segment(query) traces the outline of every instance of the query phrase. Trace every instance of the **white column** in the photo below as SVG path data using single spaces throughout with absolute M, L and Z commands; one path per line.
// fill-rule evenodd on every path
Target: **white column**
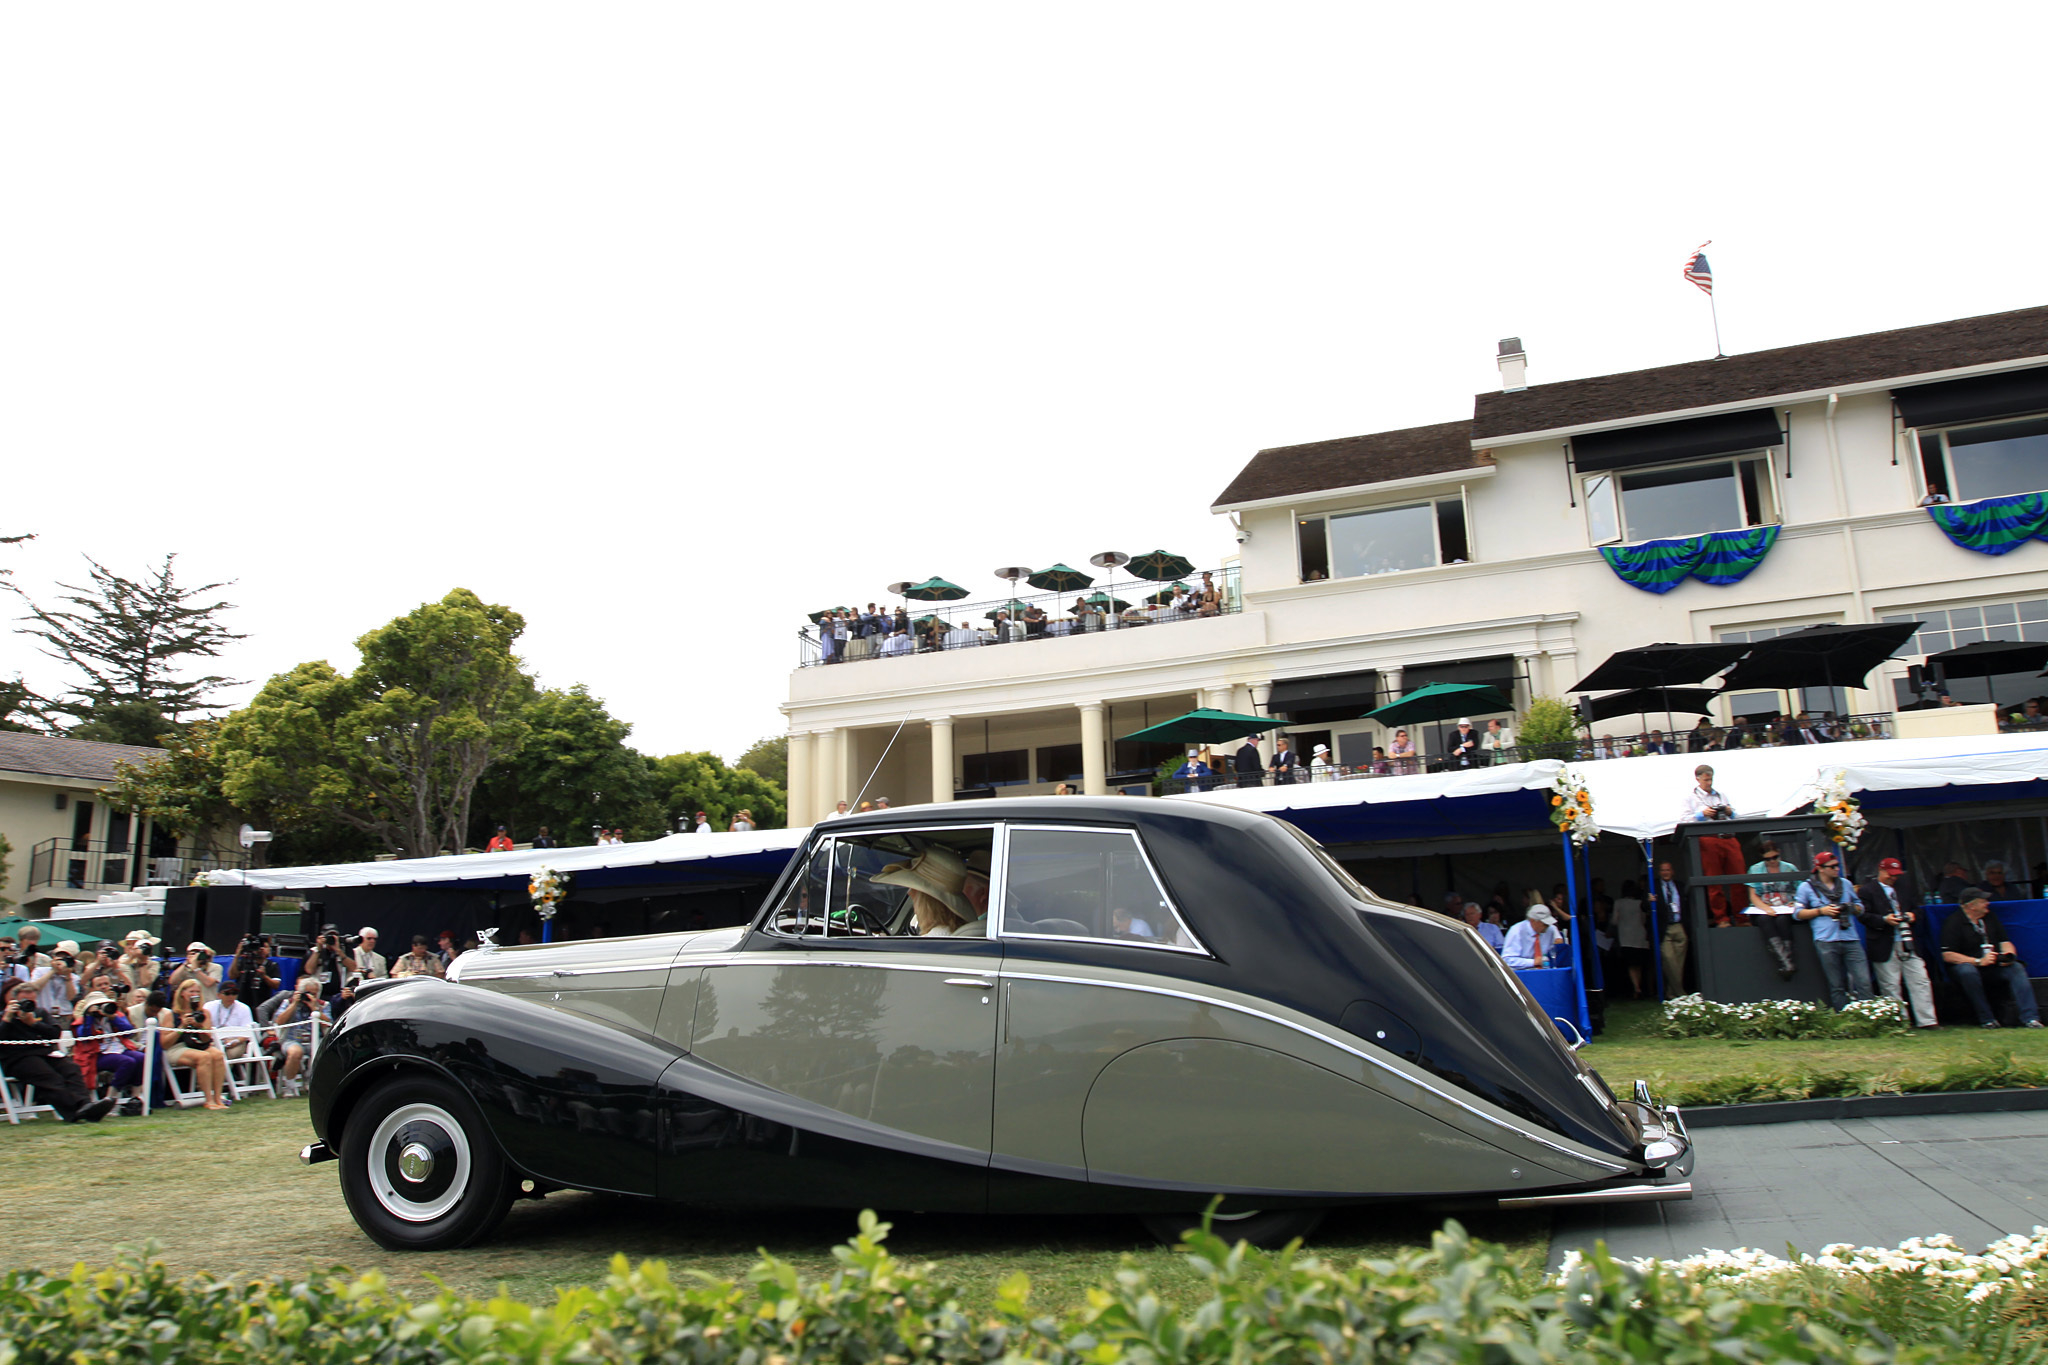
M 816 751 L 814 756 L 813 809 L 817 820 L 835 812 L 838 801 L 850 799 L 851 794 L 843 791 L 842 735 L 836 729 L 816 733 Z
M 1266 707 L 1270 699 L 1272 687 L 1270 682 L 1250 684 L 1250 694 L 1252 706 L 1250 714 L 1267 715 Z M 1260 734 L 1258 741 L 1262 765 L 1271 764 L 1275 751 L 1275 731 L 1265 731 Z
M 1092 701 L 1079 703 L 1081 722 L 1081 742 L 1083 761 L 1083 794 L 1090 796 L 1107 796 L 1107 766 L 1105 748 L 1105 719 L 1103 702 Z
M 935 717 L 930 720 L 931 749 L 932 797 L 933 802 L 951 802 L 956 788 L 954 773 L 953 723 L 952 717 Z
M 786 788 L 788 799 L 788 823 L 792 828 L 814 824 L 819 816 L 815 806 L 814 747 L 814 734 L 806 732 L 791 732 L 788 738 L 787 777 Z

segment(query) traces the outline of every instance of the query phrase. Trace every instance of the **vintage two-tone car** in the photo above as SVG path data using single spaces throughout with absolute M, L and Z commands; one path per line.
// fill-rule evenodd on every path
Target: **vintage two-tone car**
M 1233 1234 L 1268 1242 L 1308 1232 L 1328 1207 L 1385 1201 L 1533 1203 L 1687 1197 L 1691 1147 L 1676 1112 L 1655 1105 L 1642 1084 L 1621 1098 L 1587 1068 L 1501 960 L 1466 925 L 1376 897 L 1292 825 L 1265 815 L 1178 801 L 1033 798 L 935 805 L 834 820 L 815 829 L 746 927 L 484 950 L 459 958 L 449 978 L 376 983 L 346 1015 L 311 1069 L 312 1160 L 337 1159 L 347 1204 L 365 1232 L 390 1249 L 459 1246 L 489 1233 L 515 1197 L 574 1187 L 702 1204 L 805 1205 L 983 1212 L 1128 1211 L 1172 1237 L 1216 1198 Z

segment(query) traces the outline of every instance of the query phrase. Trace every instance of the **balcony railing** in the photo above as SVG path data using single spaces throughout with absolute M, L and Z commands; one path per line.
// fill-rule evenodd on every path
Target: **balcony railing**
M 126 890 L 138 885 L 186 886 L 199 873 L 223 869 L 241 869 L 251 865 L 246 854 L 222 854 L 189 849 L 174 857 L 152 857 L 132 844 L 114 845 L 104 841 L 55 837 L 36 844 L 30 854 L 27 889 L 52 888 L 99 892 Z
M 1700 747 L 1694 747 L 1692 731 L 1673 735 L 1660 732 L 1579 740 L 1550 745 L 1515 745 L 1500 751 L 1481 751 L 1470 763 L 1460 763 L 1437 755 L 1378 759 L 1368 764 L 1300 769 L 1295 782 L 1333 781 L 1459 770 L 1543 759 L 1556 759 L 1573 762 L 1634 757 L 1666 752 L 1698 755 L 1703 762 L 1712 762 L 1714 754 L 1745 749 L 1781 747 L 1788 743 L 1781 730 L 1764 726 L 1745 727 L 1729 741 L 1736 727 L 1715 727 L 1713 743 L 1700 736 Z M 1883 713 L 1819 721 L 1816 732 L 1821 744 L 1850 739 L 1888 739 L 1893 737 L 1893 714 Z M 1272 773 L 1246 774 L 1223 772 L 1204 778 L 1169 778 L 1163 785 L 1163 794 L 1276 784 Z M 1227 764 L 1228 753 L 1217 754 Z
M 1038 643 L 1077 635 L 1178 623 L 1237 613 L 1242 610 L 1237 566 L 1209 571 L 1220 598 L 1215 610 L 1205 613 L 1194 606 L 1177 610 L 1147 601 L 1171 586 L 1146 581 L 1100 582 L 1086 589 L 1059 593 L 1038 593 L 975 602 L 915 603 L 906 613 L 911 630 L 897 630 L 893 623 L 866 627 L 868 633 L 851 635 L 842 653 L 836 646 L 827 658 L 817 624 L 799 630 L 799 667 L 878 660 L 1011 643 Z M 1076 614 L 1075 603 L 1100 593 L 1126 605 Z M 1046 615 L 1044 622 L 996 621 L 996 612 L 1017 613 L 1034 605 Z M 1196 570 L 1183 581 L 1199 590 L 1202 571 Z M 936 617 L 937 627 L 915 624 Z

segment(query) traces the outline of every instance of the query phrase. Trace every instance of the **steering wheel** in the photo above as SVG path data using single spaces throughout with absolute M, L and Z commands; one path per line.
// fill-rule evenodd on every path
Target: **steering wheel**
M 887 935 L 889 931 L 889 921 L 887 916 L 880 910 L 861 902 L 850 902 L 846 909 L 854 918 L 858 927 L 863 931 L 872 935 Z

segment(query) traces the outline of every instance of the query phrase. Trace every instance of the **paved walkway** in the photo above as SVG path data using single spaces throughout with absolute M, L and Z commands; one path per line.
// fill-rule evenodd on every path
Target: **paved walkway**
M 1555 1218 L 1550 1260 L 1555 1267 L 1569 1247 L 1589 1250 L 1601 1238 L 1618 1257 L 1681 1257 L 1707 1250 L 1749 1247 L 1783 1255 L 1787 1244 L 1812 1254 L 1827 1243 L 1890 1246 L 1909 1237 L 1947 1233 L 1973 1253 L 2000 1236 L 2048 1223 L 2048 1111 L 1839 1120 L 1693 1129 L 1697 1155 L 1692 1201 L 1561 1209 Z

